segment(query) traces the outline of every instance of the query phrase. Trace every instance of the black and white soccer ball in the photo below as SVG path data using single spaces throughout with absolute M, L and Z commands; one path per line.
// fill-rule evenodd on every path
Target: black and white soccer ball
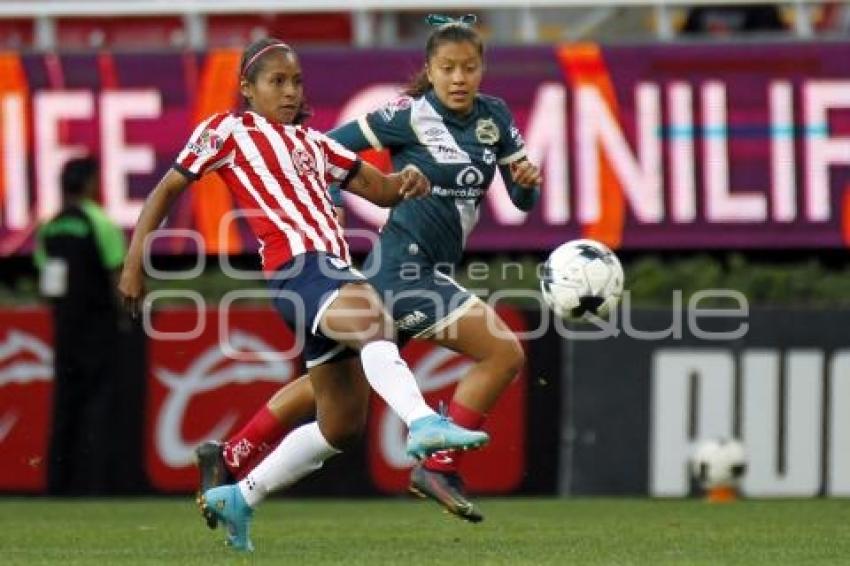
M 747 464 L 746 452 L 742 443 L 735 439 L 717 438 L 704 440 L 696 445 L 691 460 L 691 471 L 693 476 L 703 489 L 709 489 L 729 487 L 736 488 L 746 472 Z
M 544 264 L 541 276 L 541 288 L 544 301 L 556 315 L 567 320 L 583 320 L 592 315 L 604 317 L 615 308 L 623 292 L 624 276 L 622 267 L 616 255 L 605 245 L 597 241 L 589 239 L 579 239 L 564 243 L 554 250 Z

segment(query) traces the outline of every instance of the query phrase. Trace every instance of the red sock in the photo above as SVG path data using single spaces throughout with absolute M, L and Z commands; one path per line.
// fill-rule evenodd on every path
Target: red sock
M 224 445 L 223 455 L 226 467 L 236 479 L 241 479 L 246 475 L 264 458 L 266 454 L 276 446 L 288 431 L 265 404 L 251 419 L 244 427 L 228 439 Z
M 448 415 L 455 424 L 471 430 L 476 430 L 481 427 L 486 417 L 486 415 L 463 405 L 453 399 L 449 406 Z M 450 450 L 433 453 L 430 457 L 425 460 L 424 465 L 426 469 L 443 472 L 457 472 L 462 456 L 462 452 Z

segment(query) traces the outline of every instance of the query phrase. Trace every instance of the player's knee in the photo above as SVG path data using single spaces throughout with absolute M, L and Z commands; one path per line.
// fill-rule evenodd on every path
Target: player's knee
M 353 418 L 345 422 L 340 422 L 334 429 L 332 433 L 333 438 L 328 440 L 330 444 L 339 450 L 343 451 L 347 451 L 357 444 L 362 436 L 365 429 L 365 419 Z
M 323 430 L 327 440 L 331 445 L 340 450 L 345 451 L 356 445 L 366 428 L 366 418 L 367 412 L 365 408 L 352 406 L 340 407 L 334 411 L 334 417 L 326 422 L 326 426 Z
M 518 339 L 514 337 L 505 343 L 501 349 L 501 363 L 504 368 L 505 377 L 510 380 L 514 379 L 524 366 L 526 362 L 526 358 L 525 353 Z
M 379 341 L 390 341 L 395 342 L 396 338 L 393 321 L 382 310 L 371 318 L 368 323 L 364 325 L 364 329 L 361 335 L 361 348 L 370 342 Z

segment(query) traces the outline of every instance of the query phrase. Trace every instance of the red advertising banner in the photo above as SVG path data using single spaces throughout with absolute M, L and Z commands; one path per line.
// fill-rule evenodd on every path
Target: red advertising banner
M 163 311 L 154 318 L 155 331 L 163 333 L 186 333 L 198 326 L 203 326 L 196 338 L 178 342 L 164 336 L 152 339 L 148 391 L 146 466 L 150 482 L 158 491 L 181 492 L 196 489 L 197 473 L 193 463 L 193 449 L 204 440 L 225 438 L 239 427 L 281 386 L 300 374 L 301 367 L 299 359 L 274 359 L 281 351 L 293 349 L 294 337 L 271 308 L 231 310 L 226 329 L 219 319 L 222 311 L 207 310 L 200 321 L 196 312 L 188 310 Z M 508 492 L 518 486 L 525 471 L 525 423 L 526 377 L 523 372 L 503 395 L 485 426 L 494 439 L 486 450 L 466 456 L 462 469 L 472 491 L 493 493 Z M 406 490 L 409 469 L 412 463 L 404 454 L 405 428 L 378 397 L 373 396 L 367 442 L 371 476 L 376 487 L 385 493 Z M 412 342 L 402 351 L 432 407 L 450 399 L 455 386 L 471 363 L 468 359 L 426 342 Z M 521 330 L 524 325 L 521 313 L 505 307 L 499 312 L 512 329 Z M 227 335 L 233 351 L 253 354 L 252 360 L 236 360 L 227 358 Z
M 460 470 L 470 492 L 505 493 L 518 487 L 525 472 L 526 393 L 527 377 L 524 368 L 492 409 L 483 429 L 491 435 L 491 443 L 483 450 L 468 453 L 463 456 Z M 406 491 L 409 483 L 409 473 L 414 461 L 405 455 L 406 429 L 402 421 L 389 410 L 385 403 L 373 396 L 369 424 L 368 445 L 370 473 L 376 487 L 382 492 L 397 493 Z M 419 341 L 408 344 L 402 352 L 430 405 L 436 408 L 440 402 L 449 403 L 457 383 L 473 363 L 470 359 L 431 343 Z M 524 321 L 520 312 L 504 306 L 497 311 L 513 331 L 524 330 Z
M 277 389 L 302 373 L 294 336 L 271 308 L 252 307 L 228 310 L 163 310 L 152 317 L 148 367 L 145 436 L 145 469 L 151 486 L 161 492 L 184 492 L 196 489 L 197 473 L 193 460 L 195 447 L 204 440 L 225 438 L 244 424 Z M 50 422 L 53 367 L 52 329 L 49 311 L 43 308 L 0 310 L 0 448 L 5 462 L 0 468 L 0 491 L 43 493 L 46 485 L 46 463 Z M 503 395 L 484 427 L 494 438 L 486 450 L 467 455 L 461 468 L 472 492 L 506 493 L 520 485 L 525 469 L 526 374 L 522 373 Z M 378 397 L 373 397 L 367 440 L 370 474 L 377 489 L 388 493 L 405 490 L 411 461 L 404 455 L 405 428 Z M 471 363 L 468 359 L 427 342 L 408 343 L 403 352 L 431 406 L 449 400 L 456 384 Z M 521 330 L 525 324 L 519 311 L 503 307 L 499 312 L 512 329 Z
M 152 486 L 161 491 L 182 492 L 196 489 L 198 476 L 194 463 L 194 448 L 205 440 L 225 438 L 244 424 L 278 388 L 300 374 L 301 363 L 297 356 L 287 358 L 279 353 L 293 349 L 294 335 L 271 308 L 241 308 L 225 310 L 169 310 L 158 313 L 152 320 L 153 334 L 150 345 L 145 461 L 148 477 Z
M 0 309 L 0 450 L 3 462 L 0 466 L 0 491 L 31 492 L 42 492 L 46 485 L 47 452 L 51 417 L 51 398 L 53 375 L 52 324 L 49 311 L 42 308 Z

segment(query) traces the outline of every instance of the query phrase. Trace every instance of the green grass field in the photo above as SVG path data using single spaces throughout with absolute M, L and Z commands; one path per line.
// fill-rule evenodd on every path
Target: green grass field
M 274 499 L 259 509 L 255 517 L 253 537 L 257 550 L 247 558 L 223 546 L 221 530 L 213 532 L 203 526 L 192 501 L 177 499 L 113 500 L 14 499 L 0 499 L 0 564 L 161 564 L 347 564 L 454 564 L 461 565 L 500 564 L 618 565 L 645 564 L 757 565 L 850 564 L 850 501 L 828 500 L 744 502 L 712 506 L 699 501 L 658 501 L 622 499 L 484 499 L 482 505 L 488 519 L 480 525 L 470 525 L 440 513 L 434 504 L 409 500 L 377 500 L 359 501 Z

